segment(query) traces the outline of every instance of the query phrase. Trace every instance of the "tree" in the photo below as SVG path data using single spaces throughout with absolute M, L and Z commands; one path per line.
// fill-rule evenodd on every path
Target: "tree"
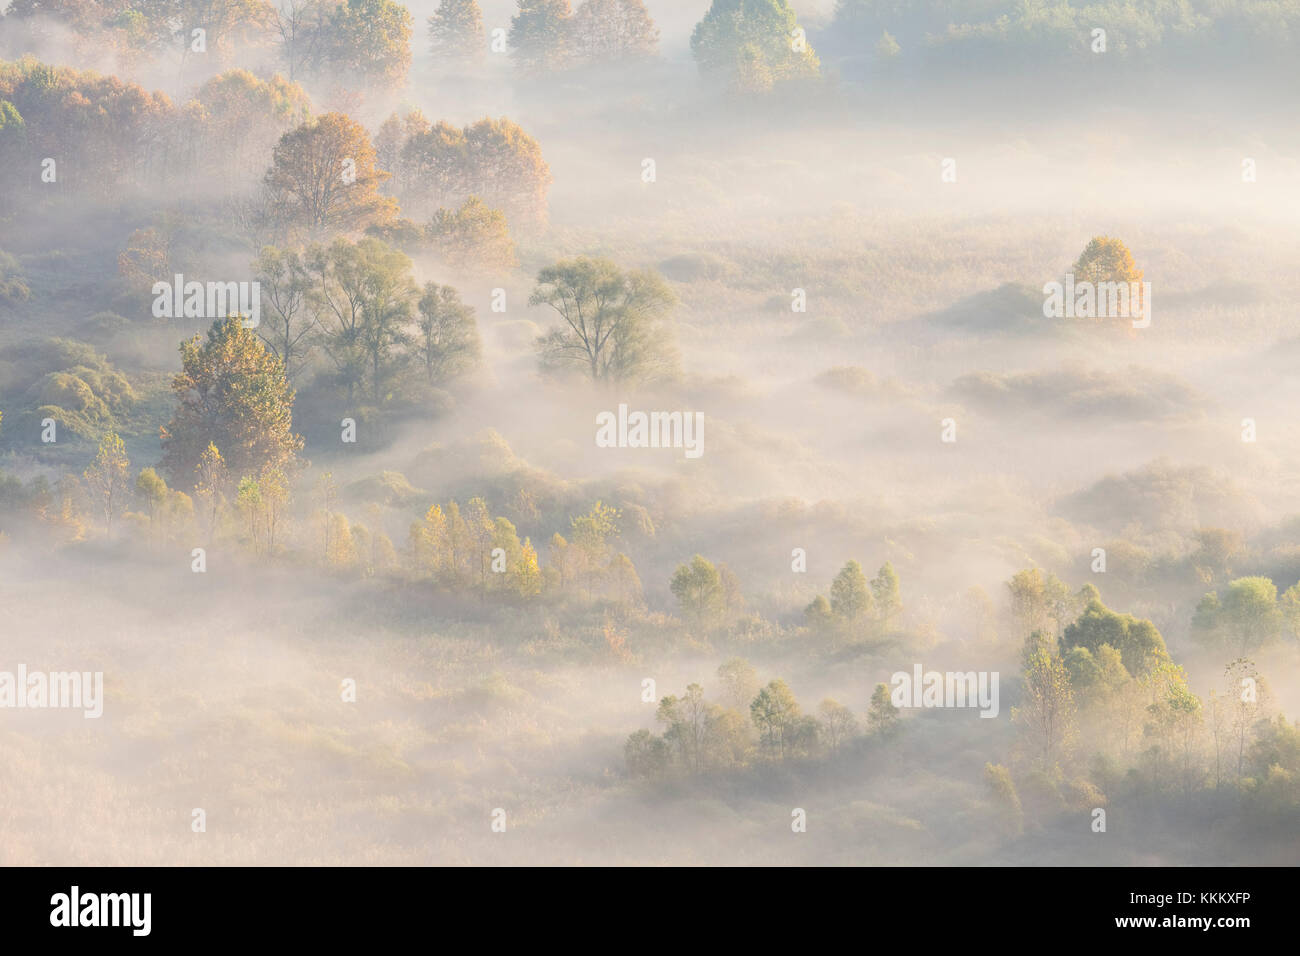
M 1220 620 L 1238 652 L 1243 655 L 1276 639 L 1281 630 L 1282 616 L 1277 604 L 1277 588 L 1270 578 L 1260 576 L 1237 578 L 1231 582 L 1223 602 Z
M 182 369 L 172 380 L 172 392 L 179 403 L 168 425 L 161 430 L 162 465 L 174 484 L 193 485 L 196 467 L 210 445 L 222 450 L 230 468 L 240 475 L 260 473 L 267 466 L 291 471 L 303 439 L 292 433 L 292 412 L 294 393 L 285 376 L 282 362 L 268 351 L 253 331 L 243 327 L 240 317 L 234 316 L 214 322 L 202 344 L 197 335 L 180 345 Z
M 825 698 L 819 706 L 826 739 L 833 754 L 837 753 L 840 746 L 858 732 L 857 722 L 851 710 L 847 707 L 830 698 Z
M 879 682 L 874 688 L 867 712 L 868 723 L 872 731 L 878 734 L 888 734 L 896 727 L 899 716 L 899 709 L 893 703 L 889 685 Z
M 371 224 L 387 222 L 397 211 L 395 200 L 380 194 L 377 187 L 390 175 L 376 167 L 376 153 L 364 128 L 345 114 L 334 112 L 315 118 L 284 134 L 274 149 L 271 166 L 265 178 L 271 213 L 281 225 L 318 237 L 337 232 L 361 232 Z
M 529 72 L 545 72 L 564 68 L 570 63 L 570 40 L 571 10 L 569 0 L 517 0 L 519 12 L 512 18 L 509 34 L 509 46 L 521 67 Z
M 334 9 L 325 25 L 325 38 L 319 49 L 319 68 L 333 75 L 340 73 L 386 89 L 396 89 L 405 83 L 411 60 L 410 41 L 413 22 L 411 14 L 404 6 L 391 0 L 345 0 Z
M 659 33 L 642 0 L 586 0 L 578 8 L 572 20 L 571 39 L 574 58 L 583 63 L 624 63 L 629 60 L 653 56 L 657 53 Z
M 1068 587 L 1052 574 L 1045 574 L 1038 567 L 1017 572 L 1007 583 L 1011 599 L 1011 612 L 1020 629 L 1019 637 L 1037 630 L 1051 630 L 1053 634 L 1059 634 L 1069 617 L 1073 604 Z
M 1075 709 L 1068 673 L 1061 659 L 1052 655 L 1047 648 L 1040 645 L 1027 653 L 1029 659 L 1024 672 L 1025 683 L 1021 706 L 1012 710 L 1012 722 L 1024 726 L 1029 737 L 1029 746 L 1043 769 L 1050 772 L 1054 768 L 1073 737 Z
M 214 179 L 229 191 L 244 190 L 265 173 L 265 157 L 285 132 L 306 120 L 310 112 L 310 99 L 301 87 L 277 74 L 264 80 L 243 69 L 230 69 L 209 79 L 199 89 L 184 111 L 192 126 L 195 172 L 205 180 Z
M 613 383 L 664 376 L 673 367 L 671 345 L 662 319 L 676 299 L 658 274 L 649 271 L 624 273 L 611 260 L 580 257 L 541 270 L 529 304 L 550 306 L 563 319 L 561 326 L 538 339 L 538 348 L 544 370 L 578 369 L 594 382 Z
M 431 52 L 435 59 L 448 63 L 461 65 L 482 60 L 485 52 L 485 36 L 481 10 L 476 0 L 442 0 L 438 8 L 427 20 Z
M 697 554 L 689 564 L 679 565 L 670 581 L 670 589 L 688 617 L 698 622 L 704 622 L 716 617 L 723 610 L 723 592 L 719 572 L 711 562 Z
M 806 624 L 813 632 L 819 635 L 826 635 L 832 630 L 834 623 L 834 616 L 829 602 L 824 595 L 817 595 L 804 610 Z
M 419 335 L 416 341 L 417 352 L 429 384 L 439 384 L 460 375 L 478 363 L 481 353 L 481 344 L 476 325 L 473 308 L 463 303 L 455 289 L 430 282 L 425 285 L 418 303 L 419 319 Z
M 803 36 L 788 0 L 713 0 L 709 10 L 695 28 L 691 38 L 691 48 L 702 74 L 719 76 L 741 90 L 758 91 L 788 80 L 815 77 L 820 71 L 819 60 Z
M 218 517 L 224 504 L 229 483 L 229 473 L 226 463 L 217 446 L 210 442 L 201 454 L 194 469 L 193 484 L 195 495 L 199 502 L 207 535 L 210 540 L 215 535 L 218 525 Z
M 113 520 L 124 508 L 131 490 L 129 474 L 130 465 L 122 439 L 114 432 L 110 431 L 102 439 L 95 459 L 83 474 L 87 487 L 104 515 L 107 533 L 111 535 Z
M 435 125 L 409 120 L 399 129 L 387 123 L 382 130 L 385 152 L 394 152 L 398 159 L 393 187 L 407 215 L 417 219 L 432 215 L 437 208 L 455 209 L 475 195 L 490 208 L 501 210 L 515 228 L 534 232 L 546 222 L 546 192 L 552 178 L 537 141 L 509 119 L 484 119 L 460 130 L 442 121 Z
M 354 244 L 340 237 L 328 247 L 314 245 L 306 251 L 305 266 L 311 285 L 309 300 L 320 317 L 324 349 L 334 363 L 351 403 L 359 387 L 369 378 L 370 398 L 378 405 L 388 398 L 387 387 L 403 359 L 404 347 L 412 342 L 408 329 L 419 290 L 411 277 L 411 258 L 375 238 L 363 238 Z
M 669 760 L 669 751 L 667 743 L 647 730 L 641 729 L 629 736 L 624 748 L 625 758 L 629 774 L 633 777 L 653 777 L 662 775 L 667 769 Z
M 876 611 L 882 623 L 886 624 L 901 611 L 901 602 L 898 578 L 890 562 L 886 562 L 879 570 L 878 574 L 870 583 Z
M 305 67 L 309 68 L 320 63 L 323 56 L 323 45 L 326 38 L 324 28 L 328 14 L 327 5 L 320 0 L 280 0 L 275 12 L 277 32 L 280 38 L 280 52 L 292 80 Z
M 1098 236 L 1092 238 L 1073 266 L 1072 271 L 1076 282 L 1088 281 L 1096 284 L 1108 282 L 1128 283 L 1142 281 L 1143 273 L 1136 268 L 1132 255 L 1120 239 L 1104 236 Z
M 449 263 L 458 267 L 485 270 L 513 268 L 517 263 L 514 244 L 509 232 L 504 214 L 499 210 L 490 209 L 477 197 L 471 195 L 457 211 L 439 209 L 424 232 L 439 256 Z
M 145 501 L 148 511 L 151 530 L 155 527 L 159 518 L 163 513 L 163 509 L 170 493 L 165 481 L 157 473 L 155 468 L 143 468 L 138 475 L 135 487 L 136 493 Z
M 1099 599 L 1093 598 L 1077 620 L 1066 628 L 1059 640 L 1059 648 L 1063 654 L 1077 646 L 1085 647 L 1096 657 L 1104 644 L 1120 651 L 1124 668 L 1134 676 L 1146 675 L 1154 666 L 1169 659 L 1165 642 L 1151 621 L 1119 614 L 1105 607 Z
M 753 699 L 760 686 L 755 668 L 742 658 L 733 657 L 721 664 L 716 673 L 722 688 L 722 699 L 725 706 L 733 710 L 744 710 Z
M 851 559 L 844 566 L 832 582 L 830 590 L 830 604 L 832 612 L 837 622 L 845 626 L 852 626 L 858 623 L 872 610 L 873 604 L 872 594 L 864 574 L 857 561 Z
M 774 679 L 761 689 L 750 705 L 750 716 L 760 734 L 760 741 L 770 754 L 774 752 L 778 758 L 784 758 L 789 742 L 788 738 L 792 726 L 800 715 L 800 708 L 791 690 L 783 680 Z
M 261 293 L 270 306 L 269 313 L 258 326 L 258 333 L 271 351 L 283 363 L 287 379 L 291 382 L 309 359 L 313 347 L 312 334 L 318 327 L 317 319 L 309 307 L 308 296 L 311 289 L 311 280 L 301 254 L 295 250 L 284 251 L 268 246 L 263 248 L 254 264 L 255 278 L 260 283 Z

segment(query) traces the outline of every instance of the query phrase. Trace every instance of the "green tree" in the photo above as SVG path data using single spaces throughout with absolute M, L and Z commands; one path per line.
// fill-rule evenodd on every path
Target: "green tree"
M 509 34 L 509 47 L 521 67 L 530 72 L 541 72 L 561 69 L 569 65 L 571 54 L 570 44 L 571 12 L 569 0 L 517 0 L 518 11 L 512 19 Z
M 131 485 L 129 474 L 130 465 L 122 439 L 114 432 L 110 431 L 101 439 L 96 457 L 83 474 L 86 485 L 104 517 L 107 533 L 111 535 L 114 517 L 120 514 L 129 500 Z
M 300 252 L 267 246 L 263 248 L 254 264 L 255 279 L 260 283 L 261 296 L 270 306 L 268 315 L 263 316 L 258 328 L 258 333 L 271 351 L 284 364 L 286 376 L 291 383 L 309 360 L 313 345 L 313 334 L 318 330 L 318 322 L 310 307 L 311 280 Z
M 425 285 L 418 303 L 419 318 L 416 350 L 429 384 L 440 384 L 462 374 L 477 364 L 481 355 L 481 345 L 473 308 L 462 302 L 458 292 L 450 286 L 441 286 L 430 282 Z
M 661 277 L 651 271 L 623 273 L 611 260 L 582 257 L 559 262 L 540 271 L 530 305 L 548 305 L 561 317 L 562 325 L 537 340 L 543 370 L 578 369 L 594 382 L 615 383 L 664 377 L 675 371 L 675 354 L 665 319 L 676 298 Z
M 669 759 L 669 751 L 667 743 L 647 730 L 641 729 L 629 736 L 624 749 L 625 759 L 630 776 L 638 778 L 658 777 L 667 771 Z
M 410 41 L 413 23 L 412 15 L 404 6 L 391 0 L 345 0 L 334 9 L 325 26 L 325 41 L 319 48 L 320 67 L 334 75 L 341 72 L 351 78 L 383 88 L 394 89 L 404 85 L 411 61 Z
M 743 91 L 758 91 L 787 80 L 816 77 L 820 70 L 819 60 L 799 28 L 794 11 L 786 0 L 713 0 L 709 10 L 695 28 L 690 39 L 692 52 L 703 74 L 720 76 Z
M 759 731 L 762 744 L 769 753 L 783 759 L 790 744 L 789 738 L 792 727 L 800 716 L 800 709 L 795 697 L 786 683 L 779 679 L 774 679 L 761 689 L 750 705 L 751 719 Z
M 363 238 L 354 244 L 340 237 L 328 247 L 310 246 L 305 258 L 307 272 L 312 284 L 309 296 L 322 328 L 324 349 L 334 363 L 351 403 L 358 389 L 368 381 L 371 399 L 378 405 L 388 398 L 388 388 L 405 356 L 405 347 L 413 342 L 408 330 L 419 291 L 411 276 L 411 258 L 375 238 Z
M 164 514 L 163 510 L 169 494 L 169 490 L 163 478 L 159 476 L 154 468 L 150 467 L 141 470 L 137 478 L 135 487 L 137 495 L 143 499 L 147 507 L 151 529 L 155 528 L 159 519 Z
M 875 687 L 870 701 L 867 713 L 868 725 L 875 734 L 888 734 L 896 728 L 899 717 L 899 709 L 893 703 L 890 688 L 886 683 L 878 683 Z
M 486 49 L 484 28 L 480 6 L 475 0 L 441 0 L 437 9 L 427 20 L 431 52 L 436 60 L 446 63 L 462 65 L 483 60 Z
M 888 624 L 902 609 L 898 578 L 890 562 L 886 562 L 879 570 L 878 574 L 871 582 L 871 589 L 877 614 L 882 622 Z
M 681 606 L 686 615 L 697 622 L 703 622 L 713 619 L 723 611 L 724 599 L 721 578 L 716 566 L 697 553 L 688 564 L 679 565 L 670 581 L 670 590 Z
M 1075 703 L 1067 669 L 1060 658 L 1052 656 L 1045 647 L 1039 646 L 1029 653 L 1029 660 L 1024 672 L 1024 690 L 1021 706 L 1012 709 L 1012 721 L 1025 729 L 1030 750 L 1043 770 L 1051 772 L 1068 748 L 1075 733 Z
M 830 605 L 835 618 L 841 625 L 852 626 L 858 623 L 872 611 L 873 607 L 872 593 L 861 567 L 856 560 L 850 560 L 844 566 L 832 582 L 830 590 Z
M 171 390 L 179 403 L 169 423 L 161 430 L 162 466 L 175 484 L 191 487 L 199 461 L 210 445 L 221 449 L 228 466 L 237 474 L 258 474 L 267 466 L 290 471 L 303 440 L 291 431 L 294 393 L 285 376 L 283 363 L 268 351 L 257 335 L 236 316 L 214 322 L 204 343 L 196 336 L 181 344 L 182 371 L 173 378 Z

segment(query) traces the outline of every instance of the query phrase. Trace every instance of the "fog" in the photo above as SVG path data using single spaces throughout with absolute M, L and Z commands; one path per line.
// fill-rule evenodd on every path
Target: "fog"
M 195 502 L 189 517 L 153 521 L 135 475 L 165 458 L 158 430 L 174 421 L 178 344 L 214 321 L 151 317 L 149 287 L 121 266 L 135 231 L 168 226 L 167 263 L 149 276 L 253 280 L 257 243 L 228 210 L 257 191 L 278 132 L 225 184 L 175 158 L 103 195 L 45 194 L 7 179 L 0 246 L 30 294 L 0 301 L 0 671 L 103 672 L 105 713 L 0 707 L 0 864 L 860 865 L 1294 864 L 1300 860 L 1296 751 L 1300 615 L 1300 458 L 1293 363 L 1300 352 L 1300 138 L 1293 95 L 1243 53 L 1173 73 L 1132 62 L 1003 69 L 993 55 L 877 76 L 836 45 L 832 0 L 790 3 L 823 55 L 819 81 L 749 96 L 700 76 L 688 43 L 710 0 L 645 0 L 660 33 L 659 57 L 527 78 L 503 55 L 455 71 L 428 54 L 428 1 L 414 4 L 410 78 L 394 89 L 349 91 L 320 76 L 300 79 L 315 115 L 342 109 L 376 137 L 386 118 L 415 111 L 457 127 L 506 116 L 535 139 L 551 176 L 541 228 L 512 227 L 517 266 L 467 264 L 423 247 L 408 249 L 414 283 L 451 285 L 474 311 L 482 356 L 470 370 L 424 390 L 408 361 L 381 402 L 346 393 L 323 344 L 294 379 L 293 431 L 305 438 L 274 547 L 259 547 L 231 475 L 211 522 L 190 474 L 167 478 Z M 535 341 L 558 323 L 554 309 L 529 303 L 542 269 L 580 255 L 660 274 L 676 299 L 658 330 L 678 356 L 674 375 L 610 383 L 543 374 Z M 1135 673 L 1110 696 L 1076 682 L 1071 732 L 1037 756 L 1026 642 L 1033 627 L 1009 580 L 1033 568 L 1064 583 L 1071 605 L 1041 621 L 1059 671 L 1093 586 L 1107 609 L 1153 623 L 1200 710 L 1189 723 L 1168 716 L 1167 678 Z M 480 499 L 534 545 L 542 568 L 539 591 L 521 597 L 471 578 L 425 573 L 409 532 L 435 505 Z M 0 19 L 1 55 L 102 72 L 164 92 L 179 110 L 207 78 L 239 66 L 265 78 L 277 67 L 275 45 L 234 51 L 225 64 L 87 54 L 58 21 L 31 40 Z M 1150 287 L 1150 322 L 1045 318 L 1044 294 L 1100 235 L 1121 239 Z M 758 681 L 784 680 L 807 715 L 829 696 L 856 714 L 857 733 L 771 747 L 746 698 L 728 705 L 719 666 L 740 656 Z M 868 717 L 874 688 L 915 668 L 1001 674 L 999 711 L 905 707 L 882 725 Z M 659 701 L 692 685 L 741 721 L 706 759 L 670 734 L 655 773 L 631 766 L 629 736 L 673 730 Z M 702 453 L 597 444 L 597 415 L 620 409 L 703 414 Z M 854 560 L 869 579 L 887 562 L 897 573 L 901 610 L 843 620 L 832 582 Z M 547 546 L 599 501 L 619 509 L 618 524 L 568 583 Z M 124 439 L 131 489 L 108 528 L 90 473 L 108 431 Z M 669 586 L 696 554 L 729 571 L 740 592 L 700 613 Z M 1232 619 L 1197 610 L 1205 595 L 1260 576 L 1274 584 L 1276 603 Z M 111 370 L 129 382 L 133 399 L 95 411 Z M 508 27 L 514 2 L 481 0 L 484 28 Z M 1128 686 L 1139 701 L 1131 734 L 1112 725 Z M 101 366 L 59 356 L 55 339 L 84 343 Z M 339 515 L 357 550 L 339 559 L 329 545 Z M 1260 684 L 1260 701 L 1232 709 L 1244 674 Z M 623 593 L 614 556 L 632 564 L 642 593 Z M 837 620 L 819 626 L 808 606 L 829 595 Z M 76 371 L 90 397 L 49 377 Z M 95 156 L 68 155 L 67 167 L 97 169 Z M 1009 768 L 1010 802 L 990 769 Z

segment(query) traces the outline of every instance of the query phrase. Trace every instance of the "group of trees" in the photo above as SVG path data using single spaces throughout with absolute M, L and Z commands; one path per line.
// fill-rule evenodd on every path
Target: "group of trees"
M 889 561 L 880 568 L 875 578 L 868 581 L 858 562 L 850 559 L 832 581 L 829 596 L 819 595 L 804 609 L 805 622 L 814 633 L 830 638 L 834 642 L 851 642 L 860 639 L 865 635 L 885 633 L 902 609 L 898 577 Z
M 551 71 L 581 65 L 623 63 L 629 60 L 654 56 L 657 52 L 659 33 L 642 0 L 583 0 L 574 12 L 568 0 L 517 0 L 517 12 L 512 19 L 509 34 L 509 47 L 518 64 L 528 72 Z M 444 6 L 461 7 L 466 3 L 444 0 Z M 431 37 L 435 24 L 436 17 L 431 19 Z
M 1086 584 L 1070 601 L 1051 601 L 1060 595 L 1056 580 L 1023 571 L 1010 582 L 1022 618 L 1048 624 L 1026 636 L 1022 652 L 1020 699 L 1010 718 L 1020 731 L 1017 748 L 1021 779 L 1058 796 L 1066 789 L 1092 807 L 1105 805 L 1107 791 L 1121 785 L 1116 760 L 1132 763 L 1134 779 L 1148 792 L 1172 791 L 1186 796 L 1198 790 L 1235 786 L 1250 795 L 1266 784 L 1285 791 L 1289 807 L 1300 803 L 1300 793 L 1285 767 L 1277 767 L 1276 740 L 1295 734 L 1291 727 L 1270 721 L 1268 689 L 1255 664 L 1243 656 L 1230 661 L 1224 669 L 1224 685 L 1201 698 L 1190 690 L 1184 670 L 1170 658 L 1161 635 L 1151 622 L 1107 609 L 1095 587 Z M 1256 579 L 1242 579 L 1239 622 L 1255 621 L 1267 609 L 1267 589 Z M 1003 809 L 1019 819 L 1021 811 L 1010 769 L 993 765 L 988 779 Z M 1081 607 L 1083 611 L 1054 635 L 1051 608 Z
M 1292 585 L 1279 596 L 1277 586 L 1267 576 L 1248 576 L 1230 580 L 1222 599 L 1217 591 L 1208 591 L 1197 605 L 1192 621 L 1192 637 L 1205 646 L 1244 655 L 1258 650 L 1276 641 L 1285 632 L 1300 636 L 1300 583 Z
M 900 56 L 924 60 L 927 65 L 1014 64 L 1021 69 L 1027 61 L 1039 68 L 1073 64 L 1097 54 L 1092 33 L 1097 27 L 1106 30 L 1105 54 L 1167 68 L 1178 63 L 1199 68 L 1218 57 L 1235 57 L 1249 50 L 1251 57 L 1292 53 L 1300 36 L 1300 8 L 1288 3 L 1253 3 L 1248 0 L 1191 0 L 1179 3 L 1133 3 L 1120 0 L 1057 0 L 1050 4 L 991 0 L 837 0 L 835 18 L 824 36 L 828 47 L 850 59 L 879 59 Z
M 786 682 L 776 678 L 761 686 L 756 670 L 744 658 L 727 659 L 717 670 L 720 691 L 717 700 L 708 700 L 701 684 L 691 683 L 681 697 L 670 695 L 660 699 L 655 719 L 665 727 L 661 736 L 644 729 L 631 733 L 623 749 L 630 776 L 649 779 L 673 773 L 695 774 L 744 767 L 757 758 L 775 760 L 835 755 L 862 734 L 862 726 L 852 709 L 828 697 L 819 704 L 816 715 L 804 713 Z M 864 713 L 867 730 L 873 736 L 887 736 L 896 728 L 899 712 L 891 700 L 888 685 L 878 683 Z
M 74 44 L 84 53 L 114 52 L 122 66 L 129 68 L 149 59 L 173 58 L 183 67 L 210 64 L 220 69 L 230 64 L 238 54 L 255 59 L 273 50 L 292 80 L 312 77 L 364 88 L 390 89 L 405 84 L 411 60 L 410 43 L 413 21 L 406 7 L 391 0 L 14 0 L 0 25 L 14 32 L 15 46 L 26 49 L 43 36 L 51 21 L 69 27 Z
M 815 78 L 820 74 L 820 62 L 787 0 L 713 0 L 709 10 L 695 28 L 691 37 L 691 49 L 703 75 L 718 78 L 738 90 L 746 92 L 762 92 L 782 83 Z
M 346 395 L 349 405 L 363 397 L 375 406 L 383 405 L 404 373 L 413 372 L 425 386 L 439 386 L 475 367 L 482 350 L 473 311 L 453 288 L 430 282 L 420 288 L 413 279 L 409 256 L 369 236 L 354 242 L 339 237 L 330 244 L 313 243 L 300 250 L 265 247 L 254 265 L 267 309 L 257 331 L 291 378 L 297 376 L 319 350 L 331 375 Z
M 455 210 L 472 197 L 505 214 L 511 224 L 526 231 L 538 228 L 546 222 L 546 192 L 553 179 L 536 140 L 509 119 L 485 119 L 460 129 L 444 122 L 432 125 L 417 109 L 401 116 L 394 114 L 383 123 L 374 140 L 380 164 L 392 177 L 385 189 L 399 200 L 405 216 L 420 221 L 440 210 Z

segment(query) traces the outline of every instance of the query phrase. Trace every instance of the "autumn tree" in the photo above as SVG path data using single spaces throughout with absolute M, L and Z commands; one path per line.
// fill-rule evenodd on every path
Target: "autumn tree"
M 111 535 L 114 518 L 122 512 L 128 502 L 131 489 L 130 466 L 122 439 L 114 432 L 110 431 L 101 439 L 96 457 L 83 474 L 83 478 L 90 493 L 104 517 L 107 533 Z
M 221 450 L 226 465 L 238 475 L 256 475 L 267 466 L 291 470 L 303 440 L 292 432 L 292 410 L 294 393 L 285 376 L 283 363 L 268 351 L 257 335 L 236 316 L 214 322 L 202 343 L 197 335 L 180 345 L 182 371 L 173 378 L 172 391 L 178 403 L 170 422 L 161 430 L 162 465 L 175 485 L 188 488 L 195 484 L 195 470 L 209 445 Z
M 1132 254 L 1120 239 L 1104 236 L 1098 236 L 1091 239 L 1071 269 L 1076 283 L 1087 281 L 1096 284 L 1111 282 L 1129 283 L 1142 281 L 1143 272 L 1136 268 Z
M 397 128 L 386 125 L 386 139 L 400 138 L 401 145 L 387 141 L 384 148 L 395 151 L 398 159 L 393 189 L 407 215 L 420 219 L 431 215 L 438 209 L 456 209 L 475 195 L 489 208 L 501 210 L 514 227 L 533 233 L 546 222 L 546 191 L 553 179 L 536 140 L 509 119 L 485 119 L 460 129 L 444 122 L 433 124 L 408 122 Z
M 435 59 L 445 63 L 461 65 L 482 60 L 486 49 L 485 36 L 481 10 L 476 0 L 441 0 L 437 10 L 427 20 L 431 52 Z
M 464 373 L 479 361 L 481 349 L 473 308 L 463 303 L 455 289 L 430 282 L 426 284 L 418 303 L 419 318 L 418 323 L 419 333 L 416 339 L 416 350 L 429 384 L 439 384 Z
M 665 319 L 676 298 L 660 276 L 652 271 L 624 272 L 610 260 L 582 257 L 561 261 L 540 271 L 530 304 L 550 306 L 562 320 L 560 326 L 539 338 L 537 345 L 543 369 L 550 371 L 577 370 L 596 383 L 615 383 L 666 377 L 675 367 L 675 356 Z
M 194 132 L 188 144 L 195 152 L 195 170 L 205 180 L 216 179 L 228 188 L 240 187 L 255 180 L 265 172 L 265 157 L 285 133 L 305 121 L 310 111 L 310 101 L 301 87 L 277 74 L 268 79 L 261 79 L 244 69 L 233 69 L 209 78 L 198 90 L 186 109 L 186 117 Z
M 378 187 L 389 175 L 376 167 L 376 153 L 364 128 L 343 113 L 327 113 L 285 133 L 274 149 L 272 164 L 265 177 L 271 216 L 284 226 L 316 237 L 335 232 L 360 232 L 373 223 L 385 222 L 397 212 L 394 200 L 379 193 Z
M 695 28 L 691 37 L 691 48 L 702 74 L 720 77 L 734 87 L 747 92 L 765 90 L 785 81 L 816 76 L 820 69 L 819 60 L 804 37 L 788 0 L 713 0 L 709 10 Z

